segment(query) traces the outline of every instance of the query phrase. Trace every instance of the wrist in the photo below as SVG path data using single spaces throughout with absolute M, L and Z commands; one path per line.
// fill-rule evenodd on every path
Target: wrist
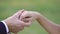
M 7 25 L 10 32 L 11 27 L 10 29 L 11 26 L 9 20 L 5 19 L 6 20 L 3 20 Z
M 40 20 L 43 16 L 42 14 L 38 13 L 37 16 L 36 20 Z
M 39 19 L 41 15 L 40 13 L 36 13 L 37 17 L 36 19 Z

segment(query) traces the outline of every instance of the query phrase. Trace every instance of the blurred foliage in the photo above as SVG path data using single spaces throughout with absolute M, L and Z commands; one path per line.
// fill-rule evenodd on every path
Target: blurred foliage
M 54 22 L 58 24 L 60 24 L 60 0 L 0 0 L 0 20 L 3 20 L 12 15 L 19 10 L 23 9 L 27 10 L 36 11 L 41 13 L 49 19 Z M 19 33 L 22 34 L 48 34 L 36 21 L 30 26 L 32 27 L 26 28 L 22 31 L 18 33 L 19 34 Z M 37 28 L 37 26 L 38 26 L 38 27 Z

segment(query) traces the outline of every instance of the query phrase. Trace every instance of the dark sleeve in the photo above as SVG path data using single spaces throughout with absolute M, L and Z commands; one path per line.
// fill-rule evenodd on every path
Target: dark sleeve
M 7 32 L 5 26 L 1 21 L 0 23 L 0 34 L 7 34 Z

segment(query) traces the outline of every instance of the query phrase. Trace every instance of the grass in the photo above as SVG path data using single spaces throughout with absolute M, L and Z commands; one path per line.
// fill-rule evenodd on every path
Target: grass
M 54 22 L 58 24 L 60 24 L 60 0 L 0 0 L 0 20 L 3 20 L 12 15 L 19 10 L 23 9 L 28 10 L 36 11 L 41 13 L 49 19 Z M 40 26 L 42 25 L 39 25 L 35 20 L 34 23 L 32 23 L 31 27 L 26 28 L 22 31 L 17 34 L 49 34 L 44 30 L 45 29 Z

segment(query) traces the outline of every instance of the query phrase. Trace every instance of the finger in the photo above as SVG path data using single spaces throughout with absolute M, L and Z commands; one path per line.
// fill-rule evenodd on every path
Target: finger
M 29 27 L 31 25 L 32 21 L 30 21 L 24 24 L 26 25 L 24 26 Z
M 20 20 L 20 16 L 23 14 L 24 10 L 24 8 L 19 16 L 19 18 Z
M 26 11 L 24 11 L 20 17 L 20 19 L 22 19 L 28 16 L 27 14 L 29 13 Z
M 13 15 L 16 17 L 22 16 L 20 15 L 25 11 L 23 10 L 19 10 L 18 12 Z
M 32 21 L 33 21 L 33 18 L 26 18 L 21 21 L 27 22 Z
M 25 23 L 24 21 L 23 26 L 27 27 L 31 25 L 32 22 L 30 21 Z

